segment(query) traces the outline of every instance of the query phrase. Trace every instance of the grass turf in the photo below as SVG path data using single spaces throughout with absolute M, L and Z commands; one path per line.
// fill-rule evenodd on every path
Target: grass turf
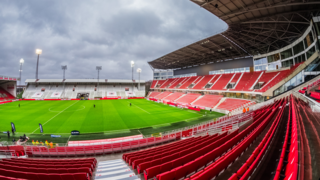
M 17 132 L 16 136 L 24 134 L 32 138 L 42 139 L 46 139 L 50 138 L 50 134 L 62 135 L 61 139 L 55 139 L 55 141 L 64 142 L 68 140 L 97 139 L 109 138 L 140 134 L 141 133 L 145 135 L 153 133 L 162 132 L 179 128 L 199 123 L 204 121 L 222 116 L 224 114 L 213 112 L 211 114 L 207 112 L 208 116 L 203 116 L 205 111 L 199 112 L 188 110 L 184 110 L 166 105 L 157 103 L 143 99 L 135 99 L 131 100 L 102 100 L 80 101 L 22 101 L 5 104 L 0 106 L 0 118 L 1 122 L 0 131 L 11 131 L 11 122 L 14 122 Z M 78 130 L 82 134 L 79 136 L 69 136 L 72 130 Z M 39 123 L 43 125 L 44 134 L 40 134 Z M 0 137 L 4 138 L 5 134 L 1 134 Z M 20 103 L 20 109 L 18 106 Z

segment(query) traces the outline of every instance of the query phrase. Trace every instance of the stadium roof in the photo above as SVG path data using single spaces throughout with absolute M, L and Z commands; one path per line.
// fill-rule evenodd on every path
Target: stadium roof
M 227 23 L 229 27 L 225 32 L 207 38 L 184 47 L 159 58 L 148 63 L 155 69 L 174 69 L 224 61 L 227 60 L 235 60 L 242 57 L 268 53 L 286 46 L 290 44 L 302 35 L 310 23 L 312 16 L 316 16 L 320 11 L 320 0 L 190 0 L 209 11 Z
M 39 80 L 33 79 L 26 79 L 25 83 L 30 83 L 34 82 L 41 83 L 62 83 L 63 81 L 63 79 L 37 79 Z M 99 79 L 99 84 L 100 83 L 130 83 L 134 82 L 135 83 L 139 83 L 139 80 L 133 80 L 135 81 L 130 80 L 114 79 Z M 98 81 L 97 79 L 65 79 L 64 82 L 69 83 L 97 83 Z M 145 81 L 144 80 L 140 80 L 140 83 L 145 83 Z

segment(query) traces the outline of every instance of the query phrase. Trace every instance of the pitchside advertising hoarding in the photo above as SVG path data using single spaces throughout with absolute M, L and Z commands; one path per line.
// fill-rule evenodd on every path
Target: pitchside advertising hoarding
M 73 130 L 72 132 L 71 130 L 71 135 L 80 135 L 80 132 L 77 130 Z

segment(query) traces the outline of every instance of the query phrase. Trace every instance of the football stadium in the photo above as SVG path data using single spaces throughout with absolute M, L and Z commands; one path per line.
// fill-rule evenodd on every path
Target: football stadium
M 320 180 L 320 0 L 186 0 L 194 6 L 225 22 L 229 26 L 226 30 L 176 49 L 155 59 L 145 61 L 152 71 L 152 81 L 141 75 L 141 69 L 136 67 L 133 60 L 128 61 L 127 71 L 133 76 L 123 79 L 112 78 L 108 79 L 99 77 L 103 66 L 97 66 L 98 78 L 68 79 L 65 75 L 68 66 L 61 66 L 63 73 L 63 79 L 47 78 L 43 79 L 39 77 L 39 60 L 42 56 L 42 49 L 36 49 L 33 55 L 37 61 L 35 77 L 28 77 L 21 83 L 23 59 L 20 60 L 20 77 L 0 75 L 0 114 L 1 120 L 0 133 L 0 179 L 59 180 L 198 180 Z

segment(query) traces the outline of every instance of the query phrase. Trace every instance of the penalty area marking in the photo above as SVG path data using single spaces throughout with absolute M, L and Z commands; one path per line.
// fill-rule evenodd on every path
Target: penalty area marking
M 80 101 L 76 101 L 76 102 L 72 104 L 63 110 L 58 113 L 54 116 L 44 123 L 41 125 L 43 126 L 50 121 L 63 112 L 70 107 L 79 102 Z M 38 128 L 34 130 L 31 134 L 32 134 L 40 128 L 38 126 Z

